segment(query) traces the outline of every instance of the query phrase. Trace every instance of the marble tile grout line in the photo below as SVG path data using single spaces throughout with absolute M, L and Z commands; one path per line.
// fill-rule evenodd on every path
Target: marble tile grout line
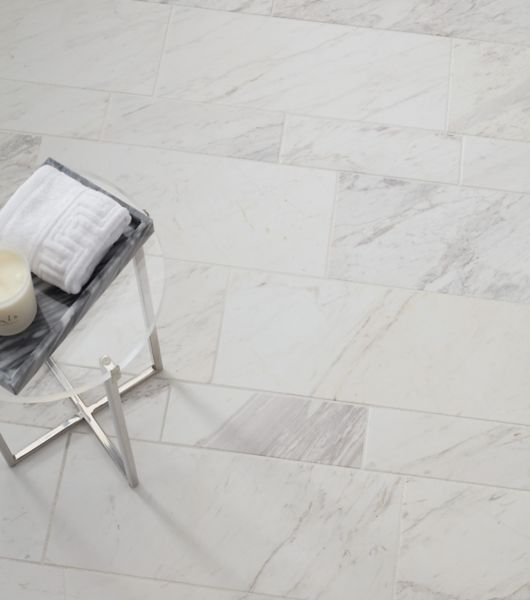
M 320 113 L 306 113 L 298 111 L 277 109 L 267 109 L 247 103 L 234 103 L 200 100 L 185 100 L 176 96 L 156 96 L 131 92 L 74 86 L 60 84 L 36 82 L 27 80 L 0 77 L 0 81 L 7 81 L 42 86 L 48 86 L 71 89 L 82 91 L 96 92 L 141 98 L 145 100 L 149 99 L 209 107 L 210 106 L 237 109 L 246 109 L 267 114 L 276 113 L 282 113 L 286 116 L 300 117 L 317 120 L 333 121 L 339 123 L 350 123 L 371 125 L 375 127 L 385 127 L 422 132 L 441 135 L 451 138 L 459 136 L 524 144 L 530 144 L 530 137 L 525 139 L 510 137 L 486 135 L 479 133 L 471 133 L 454 129 L 448 130 L 444 128 L 431 128 L 414 125 L 408 125 L 389 121 L 385 122 L 359 118 L 333 116 Z M 23 131 L 12 128 L 6 128 L 0 124 L 0 130 L 40 135 L 49 135 L 53 137 L 64 137 L 68 139 L 78 139 L 90 141 L 98 141 L 94 138 L 84 137 L 71 137 L 60 134 L 45 133 L 33 131 Z M 187 151 L 159 146 L 127 142 L 127 145 L 177 151 Z M 242 158 L 242 160 L 251 160 L 255 162 L 274 162 L 257 159 Z M 210 154 L 202 152 L 188 151 L 194 153 L 215 156 L 224 156 L 217 154 Z M 123 144 L 124 142 L 115 141 L 111 143 Z M 324 167 L 314 167 L 316 168 L 327 169 Z M 103 140 L 109 142 L 112 140 Z
M 360 465 L 361 470 L 366 470 L 366 465 L 368 446 L 368 440 L 370 428 L 371 419 L 372 415 L 372 405 L 363 405 L 366 406 L 366 414 L 365 429 L 362 447 L 361 466 Z
M 449 64 L 448 74 L 447 91 L 446 115 L 445 126 L 445 131 L 446 135 L 449 131 L 450 115 L 451 104 L 452 82 L 452 75 L 454 55 L 454 41 L 455 40 L 451 39 L 450 47 Z
M 162 419 L 160 431 L 158 438 L 158 441 L 162 442 L 166 427 L 166 421 L 170 403 L 171 399 L 171 394 L 168 393 L 167 396 L 165 403 Z
M 330 221 L 328 231 L 328 241 L 324 266 L 324 277 L 328 280 L 329 268 L 329 263 L 333 245 L 335 221 L 337 206 L 339 189 L 340 185 L 340 179 L 341 173 L 337 172 L 335 180 L 335 187 L 333 197 L 330 217 Z
M 399 569 L 400 552 L 402 540 L 403 532 L 404 510 L 407 485 L 407 479 L 403 477 L 399 509 L 399 517 L 397 539 L 393 580 L 393 587 L 391 600 L 397 600 L 397 588 Z
M 66 433 L 66 440 L 60 467 L 58 479 L 56 488 L 50 512 L 45 538 L 41 555 L 41 564 L 45 559 L 46 555 L 54 519 L 57 504 L 62 482 L 69 448 L 71 439 L 71 432 Z M 30 456 L 27 460 L 31 460 Z
M 282 161 L 282 157 L 284 145 L 286 129 L 287 121 L 288 116 L 286 112 L 283 113 L 283 118 L 280 139 L 280 144 L 279 142 L 277 161 L 275 161 L 279 164 L 284 164 Z
M 317 19 L 310 19 L 293 16 L 274 14 L 274 0 L 270 13 L 259 13 L 236 11 L 224 8 L 218 8 L 210 6 L 192 6 L 184 4 L 170 4 L 173 7 L 198 11 L 206 11 L 220 13 L 231 13 L 241 17 L 255 17 L 270 19 L 272 16 L 275 20 L 296 21 L 306 23 L 319 24 L 327 26 L 344 27 L 351 29 L 370 30 L 393 33 L 412 35 L 441 39 L 460 40 L 471 42 L 498 44 L 507 46 L 529 48 L 530 43 L 522 43 L 502 41 L 492 39 L 480 38 L 472 38 L 456 35 L 452 35 L 440 33 L 432 33 L 393 28 L 387 28 L 355 24 L 341 23 L 341 22 Z M 146 0 L 132 0 L 146 2 Z M 151 2 L 154 4 L 163 4 L 161 3 Z
M 216 342 L 214 358 L 213 362 L 210 376 L 209 383 L 213 382 L 217 365 L 217 363 L 225 319 L 227 300 L 231 285 L 232 281 L 232 277 L 233 269 L 229 268 L 228 274 L 226 278 L 226 282 L 223 297 L 223 303 L 217 338 Z
M 460 154 L 459 167 L 459 172 L 458 185 L 462 187 L 468 187 L 463 185 L 464 169 L 465 147 L 466 140 L 465 136 L 463 136 L 461 142 Z M 517 193 L 519 192 L 514 192 Z
M 79 141 L 83 142 L 109 144 L 126 147 L 132 147 L 176 153 L 193 156 L 201 156 L 213 158 L 245 161 L 258 164 L 274 165 L 291 168 L 295 168 L 334 173 L 346 173 L 403 181 L 464 188 L 474 190 L 482 190 L 513 194 L 518 194 L 530 197 L 530 190 L 517 190 L 467 184 L 462 184 L 417 178 L 406 177 L 381 173 L 324 167 L 317 167 L 300 164 L 283 163 L 222 154 L 217 154 L 156 146 L 113 141 L 90 138 L 73 137 L 64 135 L 24 131 L 16 129 L 5 129 L 0 126 L 0 132 L 45 138 L 60 139 L 71 141 Z M 502 141 L 514 142 L 516 140 L 507 140 L 499 138 L 486 138 Z M 207 263 L 215 266 L 220 263 Z M 521 142 L 526 143 L 530 146 L 530 142 Z
M 105 130 L 110 112 L 111 105 L 113 93 L 109 92 L 106 105 L 101 124 L 97 138 L 98 141 L 104 141 L 104 136 Z
M 91 568 L 79 567 L 74 565 L 44 561 L 39 562 L 34 560 L 30 560 L 0 555 L 0 560 L 11 561 L 23 564 L 48 567 L 70 571 L 113 576 L 146 581 L 157 582 L 187 586 L 191 588 L 205 589 L 214 591 L 229 592 L 246 595 L 250 592 L 241 589 L 216 587 L 205 584 L 192 583 L 182 580 L 175 580 L 155 577 L 144 575 L 138 575 L 114 571 L 108 571 Z M 264 592 L 260 592 L 258 596 L 280 600 L 300 600 L 299 598 L 287 596 L 279 596 Z M 14 597 L 7 600 L 16 600 Z
M 169 35 L 169 31 L 172 21 L 174 9 L 174 5 L 169 5 L 170 11 L 169 9 L 168 19 L 164 33 L 162 46 L 160 56 L 158 67 L 157 69 L 152 92 L 151 96 L 152 98 L 156 97 L 158 91 L 160 76 L 162 65 L 166 52 Z

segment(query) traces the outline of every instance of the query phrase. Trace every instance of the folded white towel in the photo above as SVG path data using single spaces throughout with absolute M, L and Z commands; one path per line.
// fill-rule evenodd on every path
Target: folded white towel
M 0 240 L 18 248 L 25 254 L 34 273 L 43 280 L 71 294 L 77 295 L 107 251 L 125 231 L 130 221 L 130 213 L 111 198 L 87 187 L 53 167 L 45 165 L 35 171 L 13 195 L 0 211 Z

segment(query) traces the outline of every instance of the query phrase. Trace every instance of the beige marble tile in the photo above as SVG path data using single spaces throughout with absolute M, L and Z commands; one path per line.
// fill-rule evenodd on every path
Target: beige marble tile
M 269 15 L 271 11 L 272 0 L 142 0 L 144 1 L 193 7 L 208 9 L 259 14 Z

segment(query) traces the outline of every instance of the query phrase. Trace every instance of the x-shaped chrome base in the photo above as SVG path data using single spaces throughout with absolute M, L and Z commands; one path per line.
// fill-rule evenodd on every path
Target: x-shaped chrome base
M 141 373 L 133 377 L 120 386 L 118 382 L 121 375 L 119 366 L 106 356 L 101 358 L 100 366 L 107 374 L 104 384 L 106 395 L 92 405 L 86 405 L 75 391 L 65 375 L 51 357 L 47 362 L 49 369 L 69 394 L 70 399 L 77 409 L 77 414 L 72 416 L 18 452 L 13 453 L 0 433 L 0 451 L 8 465 L 12 467 L 67 431 L 82 422 L 86 422 L 114 462 L 126 477 L 131 487 L 138 486 L 138 477 L 123 409 L 122 395 L 162 370 L 163 366 L 157 331 L 155 327 L 149 337 L 149 345 L 153 364 Z M 143 251 L 140 250 L 134 258 L 135 271 L 146 322 L 151 325 L 154 321 L 154 311 L 146 271 Z M 94 413 L 107 405 L 110 406 L 118 443 L 118 447 L 110 440 L 94 417 Z

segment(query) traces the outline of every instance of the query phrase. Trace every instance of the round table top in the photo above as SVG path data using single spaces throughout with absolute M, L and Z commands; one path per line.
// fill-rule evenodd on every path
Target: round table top
M 146 318 L 133 259 L 132 259 L 66 338 L 52 355 L 54 370 L 66 377 L 70 385 L 64 386 L 48 364 L 44 364 L 26 386 L 16 396 L 0 385 L 0 401 L 23 403 L 38 403 L 54 401 L 69 397 L 72 393 L 81 394 L 102 385 L 109 376 L 108 372 L 100 367 L 100 359 L 107 356 L 119 367 L 126 378 L 127 373 L 135 374 L 152 364 L 147 341 L 154 328 L 163 297 L 165 286 L 165 271 L 164 258 L 157 238 L 154 234 L 143 247 L 145 259 L 144 264 L 154 309 L 151 318 Z M 118 191 L 116 195 L 125 199 L 130 204 L 135 205 L 128 197 Z M 114 193 L 116 189 L 98 181 L 102 187 Z

